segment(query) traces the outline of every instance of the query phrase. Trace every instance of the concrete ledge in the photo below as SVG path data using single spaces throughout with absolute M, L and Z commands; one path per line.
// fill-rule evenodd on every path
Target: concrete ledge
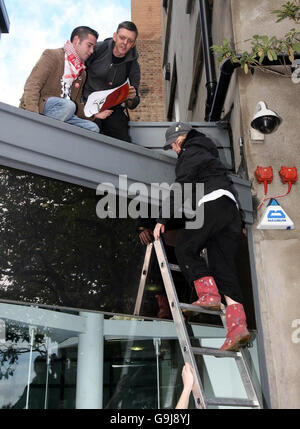
M 171 159 L 166 156 L 133 144 L 121 141 L 49 118 L 8 105 L 0 102 L 0 120 L 1 126 L 0 149 L 0 164 L 14 168 L 95 189 L 99 183 L 108 182 L 118 187 L 118 179 L 120 174 L 127 174 L 129 184 L 133 182 L 142 182 L 148 185 L 152 182 L 169 182 L 174 180 L 174 168 L 175 160 Z
M 32 306 L 3 303 L 0 302 L 0 319 L 20 323 L 23 327 L 35 326 L 42 331 L 52 333 L 53 338 L 55 337 L 61 340 L 73 335 L 75 336 L 86 332 L 86 318 L 82 315 L 71 314 L 61 311 L 56 311 L 44 309 L 37 306 Z M 104 328 L 103 335 L 107 338 L 156 338 L 154 337 L 174 339 L 178 337 L 176 331 L 173 321 L 143 320 L 132 318 L 132 320 L 124 320 L 104 319 Z M 197 324 L 192 326 L 194 336 L 204 338 L 224 338 L 226 334 L 224 328 Z M 97 312 L 91 312 L 95 314 L 105 315 L 105 313 Z
M 147 145 L 151 141 L 161 144 L 160 140 L 155 137 L 158 132 L 160 136 L 171 123 L 131 123 L 131 131 L 134 136 L 135 144 L 122 141 L 99 134 L 5 104 L 0 102 L 0 122 L 1 126 L 0 147 L 0 165 L 13 168 L 94 189 L 101 183 L 111 183 L 119 190 L 119 175 L 127 175 L 128 186 L 136 182 L 144 183 L 147 187 L 149 196 L 151 183 L 173 183 L 175 178 L 174 167 L 177 159 L 160 150 L 147 149 L 142 145 Z M 239 195 L 240 204 L 245 213 L 245 222 L 253 223 L 250 182 L 233 175 L 232 179 Z M 197 127 L 205 129 L 220 142 L 220 147 L 230 151 L 224 130 L 220 130 L 215 124 L 207 124 L 195 123 Z

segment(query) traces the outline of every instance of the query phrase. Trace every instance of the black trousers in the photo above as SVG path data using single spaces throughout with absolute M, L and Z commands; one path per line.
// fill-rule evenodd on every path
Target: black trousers
M 195 280 L 207 276 L 213 276 L 217 285 L 219 292 L 222 296 L 226 295 L 238 302 L 242 302 L 242 295 L 238 280 L 236 268 L 236 256 L 241 230 L 241 217 L 234 201 L 224 196 L 213 201 L 204 203 L 204 221 L 203 226 L 199 229 L 185 229 L 183 233 L 177 241 L 175 250 L 178 263 L 187 281 L 192 285 Z M 207 249 L 208 266 L 205 259 L 200 256 L 200 252 L 205 248 Z
M 114 138 L 129 142 L 131 141 L 129 134 L 129 124 L 128 126 L 129 118 L 127 115 L 125 110 L 121 107 L 117 106 L 114 111 L 110 116 L 103 120 L 96 118 L 95 121 L 100 129 L 100 133 Z

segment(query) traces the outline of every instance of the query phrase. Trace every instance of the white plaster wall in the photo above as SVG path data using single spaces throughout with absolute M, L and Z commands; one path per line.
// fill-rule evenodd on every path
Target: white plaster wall
M 300 343 L 293 342 L 293 321 L 300 319 L 300 242 L 299 238 L 300 214 L 299 185 L 298 182 L 287 197 L 277 199 L 295 223 L 295 231 L 279 230 L 256 230 L 257 223 L 264 210 L 262 208 L 253 227 L 255 259 L 258 279 L 259 295 L 265 342 L 272 408 L 300 408 Z M 273 196 L 284 194 L 289 186 L 280 182 L 279 171 L 282 165 L 297 167 L 300 173 L 300 149 L 299 145 L 300 127 L 300 111 L 299 107 L 300 93 L 300 85 L 293 84 L 290 78 L 278 78 L 273 75 L 255 71 L 254 75 L 245 75 L 242 71 L 238 71 L 238 84 L 241 107 L 241 117 L 249 175 L 253 182 L 253 193 L 259 201 L 263 198 L 263 185 L 258 185 L 253 175 L 257 166 L 273 166 L 274 180 L 269 187 L 268 195 Z M 282 1 L 271 0 L 245 2 L 236 0 L 232 0 L 232 11 L 235 40 L 242 49 L 248 46 L 243 41 L 255 34 L 264 34 L 281 36 L 296 25 L 290 21 L 284 21 L 275 25 L 275 16 L 268 13 L 272 10 L 280 8 Z M 249 137 L 250 125 L 256 105 L 259 100 L 265 101 L 269 108 L 277 112 L 283 120 L 282 124 L 276 132 L 265 136 L 265 143 L 253 143 Z
M 291 325 L 300 319 L 300 213 L 299 182 L 292 189 L 291 193 L 278 201 L 295 223 L 295 230 L 257 230 L 257 219 L 253 227 L 255 261 L 258 281 L 260 304 L 269 377 L 272 408 L 300 408 L 300 343 L 293 342 L 293 333 L 297 329 Z M 240 70 L 236 70 L 233 75 L 225 103 L 224 114 L 234 105 L 231 120 L 236 167 L 239 165 L 239 138 L 243 137 L 249 176 L 253 183 L 253 194 L 260 202 L 264 192 L 263 185 L 258 185 L 253 174 L 257 166 L 272 166 L 274 171 L 274 180 L 270 186 L 268 195 L 279 195 L 287 192 L 287 185 L 282 184 L 278 173 L 282 165 L 297 167 L 300 175 L 300 84 L 295 84 L 288 78 L 279 78 L 272 75 L 256 71 L 253 75 L 246 75 Z M 213 15 L 213 43 L 218 44 L 226 37 L 233 40 L 240 52 L 250 46 L 248 42 L 244 42 L 255 34 L 282 36 L 296 25 L 292 22 L 286 20 L 276 24 L 276 17 L 269 12 L 275 9 L 279 9 L 284 0 L 215 0 Z M 171 33 L 168 56 L 172 66 L 175 51 L 177 56 L 178 85 L 181 120 L 203 121 L 206 97 L 205 72 L 202 73 L 198 97 L 193 112 L 187 110 L 192 80 L 194 45 L 196 26 L 198 15 L 198 2 L 194 2 L 192 13 L 188 16 L 185 12 L 186 1 L 181 0 L 173 0 L 173 11 Z M 264 144 L 253 143 L 249 137 L 250 124 L 257 103 L 262 100 L 284 120 L 280 127 L 275 133 L 265 136 Z M 258 220 L 264 211 L 263 207 L 257 216 Z M 169 91 L 170 84 L 166 84 Z

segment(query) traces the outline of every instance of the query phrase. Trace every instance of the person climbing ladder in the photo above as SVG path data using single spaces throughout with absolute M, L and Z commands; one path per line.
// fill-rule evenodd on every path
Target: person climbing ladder
M 221 308 L 221 301 L 226 302 L 226 316 L 227 336 L 220 350 L 237 351 L 251 339 L 247 326 L 245 311 L 242 302 L 243 300 L 236 272 L 235 260 L 241 229 L 241 218 L 233 188 L 225 167 L 220 161 L 217 148 L 211 139 L 192 128 L 190 124 L 178 122 L 167 129 L 165 150 L 172 149 L 177 153 L 178 157 L 175 169 L 176 177 L 176 182 L 182 185 L 186 183 L 204 183 L 204 196 L 198 201 L 193 193 L 193 210 L 204 204 L 204 221 L 201 227 L 197 229 L 185 229 L 176 244 L 175 250 L 179 266 L 189 284 L 194 285 L 198 298 L 193 304 L 206 309 L 217 310 Z M 159 217 L 153 232 L 156 241 L 165 230 L 165 226 L 169 219 Z M 208 264 L 199 255 L 203 248 L 207 248 Z M 174 213 L 170 202 L 171 218 Z M 185 315 L 189 317 L 189 312 L 185 310 Z

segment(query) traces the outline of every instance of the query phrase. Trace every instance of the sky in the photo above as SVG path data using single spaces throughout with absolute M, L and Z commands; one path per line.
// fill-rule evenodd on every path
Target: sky
M 125 20 L 131 20 L 131 0 L 9 0 L 4 0 L 10 22 L 10 33 L 1 35 L 0 44 L 0 101 L 17 107 L 23 92 L 24 84 L 33 67 L 41 55 L 44 49 L 62 47 L 69 38 L 73 29 L 80 25 L 86 25 L 99 32 L 99 41 L 111 36 L 119 23 Z

